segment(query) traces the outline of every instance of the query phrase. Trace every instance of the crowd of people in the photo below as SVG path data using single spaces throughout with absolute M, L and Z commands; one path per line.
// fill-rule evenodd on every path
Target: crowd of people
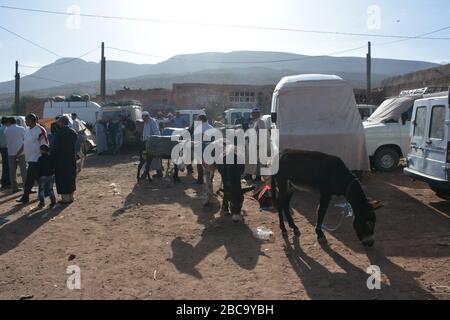
M 56 183 L 57 194 L 61 195 L 61 203 L 67 204 L 74 202 L 74 193 L 76 189 L 76 177 L 79 170 L 77 166 L 77 152 L 80 148 L 80 135 L 87 129 L 76 114 L 72 114 L 71 119 L 67 116 L 57 117 L 48 134 L 45 128 L 40 125 L 37 116 L 29 113 L 26 117 L 27 129 L 18 125 L 14 117 L 2 117 L 0 131 L 0 150 L 2 161 L 1 190 L 9 190 L 13 194 L 22 192 L 22 197 L 16 201 L 21 204 L 29 203 L 31 194 L 38 193 L 39 207 L 45 207 L 45 196 L 50 197 L 50 206 L 55 207 L 56 199 L 53 189 Z M 169 123 L 158 120 L 158 117 L 152 118 L 148 112 L 143 112 L 143 128 L 140 139 L 141 143 L 140 162 L 138 174 L 138 180 L 150 175 L 150 172 L 156 171 L 155 177 L 163 177 L 162 159 L 153 159 L 152 163 L 147 162 L 145 142 L 152 136 L 160 136 L 167 125 L 173 128 L 188 128 L 192 136 L 204 133 L 213 128 L 204 114 L 194 120 L 202 122 L 194 128 L 193 124 L 186 123 L 185 119 L 178 112 L 171 117 Z M 131 127 L 130 120 L 122 116 L 118 121 L 98 121 L 95 126 L 96 134 L 97 154 L 102 155 L 112 150 L 112 154 L 117 154 L 122 146 L 125 129 L 136 131 L 136 124 Z M 249 127 L 255 127 L 260 117 L 260 109 L 255 109 L 252 115 L 252 122 Z M 198 176 L 195 183 L 203 185 L 203 168 L 200 163 L 197 167 Z M 17 180 L 17 169 L 19 169 L 22 179 L 23 189 L 19 188 Z M 175 166 L 173 181 L 179 182 L 179 168 Z M 187 170 L 189 175 L 194 174 L 193 165 L 188 165 Z M 39 192 L 32 190 L 37 183 Z M 140 176 L 141 168 L 145 168 L 144 174 Z M 247 172 L 250 176 L 253 172 Z
M 54 190 L 54 183 L 58 194 L 62 196 L 60 203 L 68 204 L 73 202 L 76 189 L 77 163 L 76 151 L 80 142 L 77 131 L 82 131 L 81 122 L 76 115 L 72 115 L 72 124 L 68 116 L 60 116 L 51 127 L 51 132 L 48 136 L 46 129 L 39 124 L 38 117 L 30 113 L 26 118 L 26 128 L 19 126 L 14 117 L 2 117 L 0 132 L 0 147 L 2 159 L 2 166 L 1 189 L 16 194 L 22 192 L 22 196 L 16 201 L 20 204 L 28 204 L 32 194 L 37 193 L 40 208 L 45 207 L 45 196 L 50 197 L 50 208 L 56 206 L 57 202 Z M 17 170 L 19 166 L 23 189 L 19 188 L 17 180 Z M 38 192 L 32 189 L 38 184 Z

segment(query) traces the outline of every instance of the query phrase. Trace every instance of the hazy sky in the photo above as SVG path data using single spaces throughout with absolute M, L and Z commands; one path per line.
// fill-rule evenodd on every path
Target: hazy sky
M 450 62 L 450 40 L 414 40 L 385 44 L 396 39 L 327 35 L 279 31 L 253 30 L 234 28 L 197 26 L 166 23 L 142 22 L 81 18 L 14 11 L 0 8 L 0 25 L 13 31 L 65 57 L 77 57 L 99 45 L 103 40 L 106 45 L 165 57 L 185 53 L 210 52 L 225 52 L 242 50 L 279 51 L 313 55 L 321 55 L 361 46 L 370 40 L 374 42 L 373 57 L 393 58 L 439 62 Z M 388 34 L 415 36 L 439 29 L 450 25 L 450 1 L 446 0 L 347 0 L 343 1 L 329 0 L 161 0 L 107 0 L 51 0 L 32 1 L 28 0 L 0 1 L 1 5 L 67 12 L 71 8 L 85 14 L 113 15 L 168 20 L 235 25 L 244 25 L 357 33 Z M 1 30 L 0 31 L 0 81 L 13 80 L 15 59 L 24 65 L 40 66 L 53 62 L 57 57 Z M 107 49 L 106 55 L 108 59 L 121 60 L 139 63 L 156 63 L 164 59 L 127 54 Z M 90 61 L 98 61 L 101 52 L 97 51 L 83 58 Z M 349 56 L 365 56 L 365 49 L 343 54 Z M 450 29 L 429 36 L 436 37 L 450 37 Z M 33 69 L 22 68 L 21 73 L 33 73 Z

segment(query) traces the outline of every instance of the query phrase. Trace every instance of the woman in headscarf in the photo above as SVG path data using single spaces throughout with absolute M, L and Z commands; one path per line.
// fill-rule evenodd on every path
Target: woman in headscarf
M 53 148 L 51 154 L 55 171 L 55 180 L 58 193 L 61 195 L 62 199 L 61 203 L 66 204 L 72 203 L 74 200 L 74 193 L 76 190 L 76 178 L 77 172 L 76 159 L 75 146 L 78 136 L 76 132 L 69 127 L 70 122 L 68 117 L 64 116 L 58 120 L 57 124 L 60 129 L 57 131 Z

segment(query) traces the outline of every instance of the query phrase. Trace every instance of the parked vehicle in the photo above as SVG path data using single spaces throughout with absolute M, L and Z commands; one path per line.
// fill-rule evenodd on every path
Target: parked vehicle
M 378 106 L 375 105 L 359 104 L 358 103 L 357 107 L 363 121 L 365 121 L 374 113 Z
M 94 124 L 96 122 L 97 116 L 100 111 L 101 107 L 100 105 L 94 102 L 90 101 L 73 101 L 59 101 L 60 99 L 57 101 L 49 100 L 44 106 L 43 118 L 54 118 L 59 115 L 76 113 L 80 119 L 88 123 Z
M 188 127 L 191 127 L 200 115 L 205 115 L 206 117 L 206 113 L 204 109 L 200 109 L 202 110 L 178 110 L 176 111 L 180 113 L 180 117 L 183 118 L 186 123 Z
M 133 121 L 133 122 L 142 121 L 142 107 L 137 105 L 129 105 L 125 106 L 106 106 L 100 109 L 96 120 L 111 121 L 118 120 L 122 117 L 126 117 Z
M 425 95 L 437 90 L 441 91 L 440 88 L 431 88 L 426 88 L 404 91 L 397 97 L 390 98 L 383 102 L 366 122 L 363 122 L 366 139 L 367 151 L 371 160 L 372 167 L 381 172 L 389 172 L 394 170 L 399 167 L 400 160 L 407 156 L 410 143 L 410 130 L 411 118 L 413 107 L 415 101 L 424 97 Z
M 235 124 L 240 124 L 238 120 L 238 119 L 242 118 L 245 122 L 249 123 L 251 119 L 252 109 L 229 109 L 225 111 L 223 116 L 225 121 L 225 125 L 230 126 L 237 125 Z
M 111 122 L 121 121 L 126 119 L 124 134 L 124 146 L 127 147 L 136 148 L 140 146 L 140 142 L 143 129 L 142 111 L 142 107 L 137 105 L 127 105 L 125 106 L 114 106 L 108 107 L 106 106 L 101 108 L 99 114 L 98 112 L 97 121 L 101 120 L 107 122 L 113 121 Z
M 415 179 L 428 183 L 431 189 L 440 197 L 450 201 L 450 134 L 449 130 L 450 122 L 450 89 L 448 94 L 444 93 L 418 100 L 415 102 L 410 133 L 411 140 L 407 163 L 407 167 L 404 172 Z
M 279 130 L 279 152 L 281 153 L 286 150 L 295 150 L 316 151 L 337 156 L 342 159 L 349 169 L 353 171 L 369 171 L 369 160 L 365 143 L 363 126 L 356 105 L 353 89 L 350 84 L 339 77 L 334 75 L 300 75 L 296 76 L 283 78 L 276 88 L 273 98 L 272 109 L 272 120 L 275 128 Z

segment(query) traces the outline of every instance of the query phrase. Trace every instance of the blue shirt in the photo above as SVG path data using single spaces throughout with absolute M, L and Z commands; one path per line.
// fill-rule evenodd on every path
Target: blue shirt
M 188 126 L 185 120 L 181 117 L 175 117 L 173 120 L 173 124 L 174 128 L 186 128 Z

